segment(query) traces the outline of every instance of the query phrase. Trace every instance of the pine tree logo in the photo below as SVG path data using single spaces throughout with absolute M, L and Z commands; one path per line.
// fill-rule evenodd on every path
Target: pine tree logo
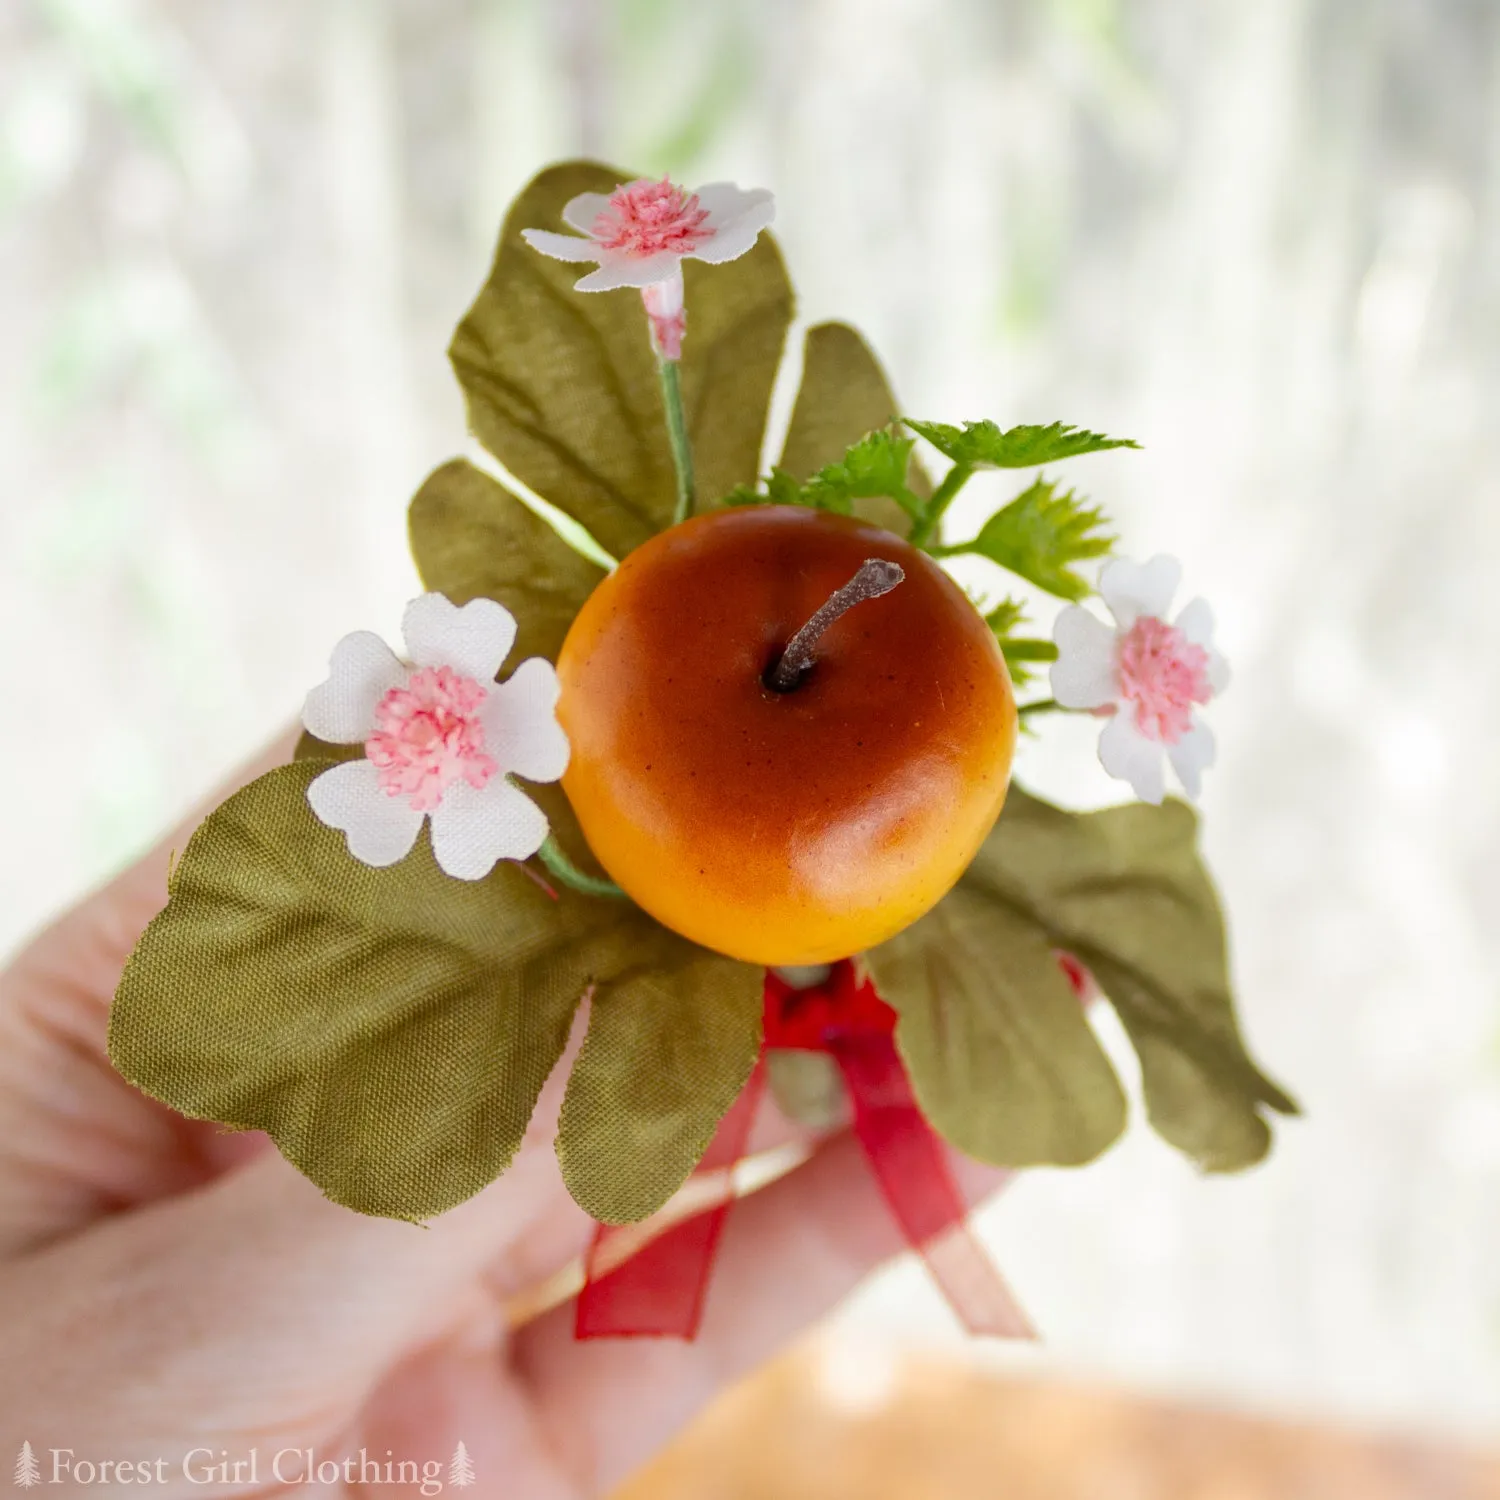
M 17 1486 L 28 1489 L 41 1483 L 41 1470 L 29 1441 L 24 1441 L 17 1457 L 14 1470 L 14 1482 Z
M 456 1488 L 466 1488 L 475 1484 L 475 1473 L 473 1464 L 465 1444 L 461 1439 L 456 1446 L 449 1467 L 449 1483 Z

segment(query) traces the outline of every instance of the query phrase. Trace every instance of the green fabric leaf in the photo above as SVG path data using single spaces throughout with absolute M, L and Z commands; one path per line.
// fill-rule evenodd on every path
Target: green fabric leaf
M 1075 571 L 1074 564 L 1109 554 L 1115 539 L 1102 530 L 1106 520 L 1099 509 L 1087 506 L 1073 491 L 1060 492 L 1052 482 L 1040 479 L 989 519 L 976 538 L 966 543 L 933 549 L 936 555 L 976 554 L 985 557 L 1052 594 L 1075 602 L 1092 592 L 1090 584 Z
M 824 323 L 810 328 L 805 338 L 803 371 L 779 466 L 801 482 L 830 464 L 836 464 L 863 435 L 890 424 L 899 408 L 877 357 L 856 330 L 843 323 Z M 905 537 L 910 521 L 904 510 L 890 497 L 857 497 L 852 510 L 857 516 Z M 932 486 L 918 463 L 912 463 L 906 482 L 913 495 L 929 497 Z
M 450 350 L 474 434 L 517 478 L 582 524 L 612 556 L 621 557 L 672 521 L 675 481 L 647 321 L 636 290 L 579 294 L 572 287 L 588 267 L 553 260 L 528 247 L 519 233 L 529 227 L 572 233 L 560 220 L 562 207 L 580 191 L 608 192 L 632 174 L 587 161 L 549 167 L 526 187 L 507 215 L 488 281 L 455 333 Z M 770 396 L 794 302 L 779 250 L 766 233 L 749 254 L 720 266 L 685 262 L 687 332 L 679 374 L 700 495 L 707 502 L 755 478 Z
M 922 1111 L 946 1140 L 980 1160 L 1003 1166 L 1076 1165 L 1093 1159 L 1119 1136 L 1127 1116 L 1123 1092 L 1039 924 L 1007 903 L 978 862 L 926 917 L 865 956 L 878 991 L 898 1012 L 897 1042 Z
M 1000 640 L 1000 646 L 1014 687 L 1025 687 L 1039 675 L 1033 669 L 1035 662 L 1050 663 L 1057 659 L 1058 649 L 1053 642 L 1038 639 L 1007 637 Z
M 749 1078 L 760 1048 L 764 972 L 760 968 L 716 955 L 645 919 L 631 926 L 628 959 L 594 989 L 587 1037 L 570 1076 L 559 1125 L 557 1152 L 565 1182 L 577 1203 L 606 1224 L 634 1222 L 653 1214 L 681 1186 L 709 1144 L 720 1120 Z
M 1139 447 L 1133 440 L 1117 440 L 1061 423 L 1046 425 L 1020 425 L 1003 431 L 994 421 L 967 422 L 960 426 L 904 418 L 906 424 L 954 462 L 973 468 L 1021 468 L 1034 467 L 1089 453 L 1123 447 Z
M 1046 640 L 1018 636 L 1014 633 L 1026 619 L 1023 603 L 1011 598 L 1006 598 L 986 612 L 985 617 L 1000 645 L 1014 687 L 1024 687 L 1036 675 L 1032 668 L 1033 663 L 1055 661 L 1058 654 L 1056 644 Z
M 900 436 L 887 428 L 868 433 L 850 446 L 842 458 L 822 468 L 807 479 L 802 487 L 802 503 L 848 515 L 852 514 L 855 500 L 893 499 L 906 512 L 914 514 L 921 506 L 907 488 L 907 468 L 914 439 Z
M 1236 1022 L 1228 972 L 1223 920 L 1215 890 L 1196 849 L 1196 815 L 1180 801 L 1157 807 L 1137 803 L 1084 815 L 1068 813 L 1012 787 L 1001 818 L 970 871 L 988 883 L 998 900 L 1041 926 L 1052 943 L 1075 954 L 1091 970 L 1123 1021 L 1140 1058 L 1149 1116 L 1157 1131 L 1210 1172 L 1251 1166 L 1268 1152 L 1271 1136 L 1261 1111 L 1298 1112 L 1294 1100 L 1260 1071 L 1247 1053 Z
M 519 1144 L 543 1082 L 562 1052 L 575 1006 L 589 983 L 609 981 L 632 958 L 634 930 L 648 920 L 616 904 L 564 892 L 554 902 L 517 866 L 503 865 L 481 883 L 452 880 L 436 869 L 425 835 L 411 855 L 389 869 L 374 870 L 349 857 L 341 834 L 317 823 L 306 802 L 307 786 L 329 763 L 305 761 L 276 769 L 229 798 L 194 834 L 172 875 L 168 907 L 151 923 L 124 971 L 111 1016 L 110 1056 L 126 1079 L 186 1115 L 269 1132 L 286 1157 L 335 1201 L 366 1213 L 415 1220 L 442 1212 L 477 1192 L 505 1168 Z
M 541 656 L 555 662 L 569 627 L 587 597 L 605 574 L 563 541 L 549 525 L 493 479 L 464 460 L 452 460 L 429 475 L 410 504 L 409 521 L 411 548 L 424 586 L 461 605 L 481 595 L 501 602 L 516 616 L 519 636 L 505 667 L 511 669 L 530 656 Z

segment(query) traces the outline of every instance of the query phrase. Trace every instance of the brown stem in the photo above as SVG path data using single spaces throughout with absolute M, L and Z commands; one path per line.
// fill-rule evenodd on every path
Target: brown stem
M 803 675 L 813 663 L 815 646 L 826 630 L 853 606 L 888 593 L 904 580 L 904 571 L 897 563 L 881 559 L 871 559 L 864 562 L 849 582 L 834 592 L 797 633 L 765 676 L 766 687 L 783 694 L 797 687 Z

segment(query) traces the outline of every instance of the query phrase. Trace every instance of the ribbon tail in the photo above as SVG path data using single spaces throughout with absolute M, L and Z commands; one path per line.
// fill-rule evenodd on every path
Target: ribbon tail
M 721 1121 L 689 1184 L 702 1180 L 708 1195 L 708 1207 L 700 1194 L 691 1217 L 674 1217 L 671 1205 L 643 1224 L 620 1226 L 598 1225 L 584 1263 L 585 1283 L 576 1302 L 575 1335 L 578 1340 L 606 1337 L 671 1337 L 691 1341 L 697 1333 L 716 1252 L 733 1200 L 732 1168 L 745 1156 L 750 1133 L 765 1088 L 766 1068 L 763 1054 L 742 1092 Z
M 966 1206 L 949 1169 L 946 1148 L 921 1113 L 890 1035 L 839 1039 L 832 1049 L 845 1079 L 853 1105 L 855 1133 L 882 1192 L 909 1245 L 918 1252 L 958 1318 L 971 1333 L 1034 1340 L 1036 1333 L 995 1265 L 968 1226 Z

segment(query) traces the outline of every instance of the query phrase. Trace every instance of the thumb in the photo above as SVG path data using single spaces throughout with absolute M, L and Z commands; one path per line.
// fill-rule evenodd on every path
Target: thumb
M 203 1445 L 233 1447 L 251 1433 L 257 1443 L 326 1441 L 346 1429 L 379 1377 L 404 1354 L 477 1312 L 502 1330 L 507 1257 L 530 1267 L 554 1245 L 559 1263 L 583 1246 L 589 1223 L 563 1191 L 546 1128 L 540 1125 L 500 1181 L 426 1227 L 362 1216 L 331 1203 L 275 1153 L 254 1160 L 193 1191 L 111 1219 L 6 1266 L 0 1278 L 0 1326 L 8 1330 L 0 1387 L 0 1436 L 121 1458 Z

